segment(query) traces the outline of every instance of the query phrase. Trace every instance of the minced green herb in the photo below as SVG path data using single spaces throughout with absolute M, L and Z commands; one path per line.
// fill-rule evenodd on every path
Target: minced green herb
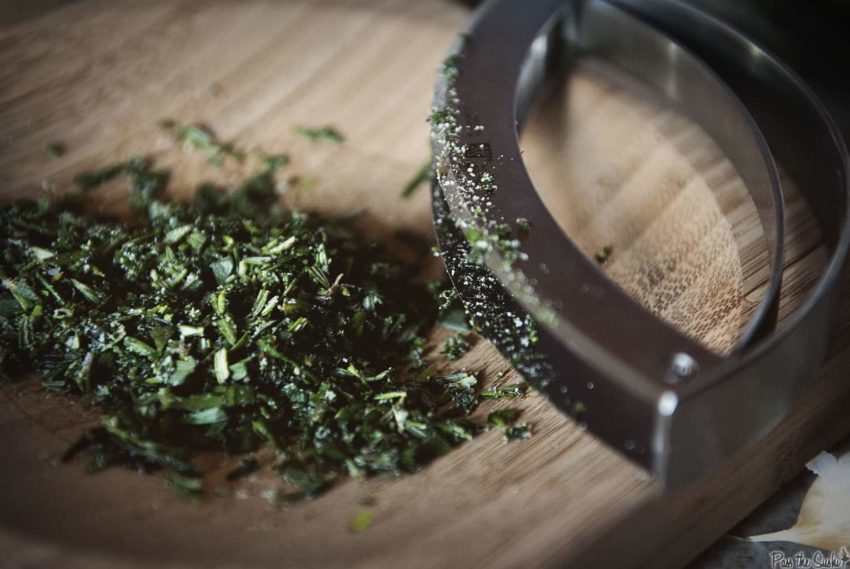
M 75 184 L 82 190 L 88 190 L 99 186 L 116 178 L 126 171 L 126 163 L 115 164 L 93 171 L 88 171 L 78 174 L 74 179 Z
M 528 385 L 525 383 L 518 383 L 516 384 L 512 384 L 500 389 L 494 389 L 484 390 L 479 393 L 480 397 L 486 399 L 518 398 L 523 397 L 528 390 Z
M 463 334 L 455 334 L 444 341 L 442 348 L 441 354 L 445 356 L 449 361 L 455 361 L 459 359 L 468 352 L 471 346 L 469 341 Z
M 502 409 L 491 412 L 488 416 L 488 422 L 491 426 L 499 428 L 506 442 L 511 442 L 526 439 L 530 437 L 532 433 L 530 424 L 524 423 L 516 423 L 521 413 L 518 409 Z
M 160 123 L 161 127 L 172 134 L 176 140 L 183 143 L 190 148 L 202 151 L 210 163 L 219 166 L 223 164 L 228 158 L 241 162 L 245 159 L 246 153 L 231 143 L 220 141 L 217 136 L 209 127 L 199 124 L 191 124 L 183 125 L 167 120 Z
M 357 533 L 369 528 L 374 522 L 374 510 L 370 507 L 365 507 L 358 512 L 351 521 L 349 525 L 349 530 L 354 533 Z
M 362 238 L 348 222 L 328 220 L 282 208 L 276 201 L 274 172 L 287 162 L 283 157 L 269 157 L 258 174 L 247 179 L 236 192 L 227 193 L 205 184 L 189 204 L 159 200 L 169 176 L 140 157 L 76 177 L 77 185 L 86 189 L 123 176 L 130 182 L 130 200 L 139 218 L 131 224 L 64 207 L 65 202 L 19 202 L 0 210 L 2 254 L 0 261 L 0 368 L 7 379 L 34 369 L 47 390 L 81 396 L 101 409 L 102 421 L 67 451 L 66 460 L 85 452 L 93 472 L 117 464 L 144 471 L 165 470 L 173 486 L 192 497 L 202 492 L 202 474 L 192 460 L 195 453 L 212 450 L 241 455 L 269 445 L 276 451 L 275 467 L 296 490 L 285 499 L 314 497 L 342 476 L 411 473 L 484 429 L 469 418 L 482 398 L 474 372 L 439 373 L 424 360 L 427 332 L 453 297 L 444 287 L 419 281 L 421 261 L 404 262 L 387 255 L 379 244 Z M 236 479 L 260 467 L 249 457 L 227 478 Z
M 307 190 L 311 189 L 317 186 L 319 182 L 318 178 L 312 177 L 291 176 L 288 180 L 289 186 Z
M 116 163 L 98 170 L 81 173 L 73 179 L 80 190 L 87 191 L 121 176 L 126 176 L 131 182 L 130 206 L 135 210 L 144 210 L 148 205 L 165 187 L 169 179 L 169 173 L 164 170 L 153 169 L 148 159 L 143 157 L 131 157 L 126 162 Z
M 440 325 L 454 332 L 467 332 L 471 330 L 471 327 L 457 291 L 453 288 L 445 288 L 438 293 L 440 315 L 439 320 Z
M 613 247 L 611 245 L 607 245 L 600 248 L 595 254 L 595 260 L 600 264 L 604 264 L 609 258 L 613 251 Z
M 298 126 L 293 130 L 299 135 L 314 140 L 324 140 L 339 143 L 345 142 L 344 136 L 337 130 L 331 126 L 327 126 L 320 128 L 310 128 Z
M 452 54 L 445 59 L 441 68 L 441 72 L 448 82 L 453 84 L 458 72 L 462 57 L 460 54 Z
M 571 406 L 570 411 L 571 416 L 577 419 L 581 419 L 586 411 L 586 407 L 583 402 L 579 401 L 575 401 Z
M 52 143 L 47 145 L 46 149 L 49 157 L 53 159 L 58 159 L 62 157 L 66 152 L 66 148 L 64 144 L 58 143 Z
M 530 424 L 526 423 L 518 423 L 503 429 L 503 437 L 506 442 L 511 442 L 528 439 L 532 436 L 532 428 Z
M 434 177 L 432 161 L 428 160 L 405 186 L 402 190 L 401 195 L 406 198 L 410 197 L 418 188 L 427 183 L 432 181 Z
M 531 222 L 527 218 L 519 217 L 516 220 L 516 226 L 519 233 L 523 235 L 528 235 L 531 230 Z
M 519 260 L 523 260 L 527 257 L 520 249 L 520 242 L 512 236 L 510 229 L 506 224 L 501 224 L 492 229 L 484 230 L 473 227 L 466 228 L 465 236 L 470 245 L 469 257 L 472 262 L 482 264 L 490 253 L 495 252 L 499 253 L 505 262 L 509 265 Z

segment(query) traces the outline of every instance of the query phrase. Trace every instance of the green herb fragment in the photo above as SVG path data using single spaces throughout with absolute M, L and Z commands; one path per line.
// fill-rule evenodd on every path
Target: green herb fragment
M 172 472 L 167 477 L 171 485 L 187 499 L 194 501 L 201 497 L 203 490 L 203 481 L 200 477 L 183 475 Z
M 574 419 L 579 419 L 583 416 L 586 411 L 586 407 L 584 403 L 580 401 L 575 401 L 570 408 L 570 414 Z
M 74 181 L 80 190 L 84 191 L 93 189 L 122 175 L 129 177 L 131 193 L 130 202 L 131 207 L 136 210 L 146 209 L 159 194 L 168 182 L 168 173 L 163 170 L 156 170 L 152 168 L 149 160 L 142 157 L 131 157 L 125 162 L 117 163 L 101 169 L 82 173 L 75 177 Z
M 233 144 L 220 141 L 214 132 L 208 126 L 197 124 L 181 125 L 171 121 L 163 121 L 160 125 L 165 130 L 171 133 L 175 139 L 190 148 L 203 152 L 210 163 L 220 167 L 228 158 L 240 162 L 245 159 L 245 152 L 237 148 Z
M 401 193 L 402 197 L 407 198 L 411 196 L 418 188 L 433 180 L 434 176 L 432 162 L 429 161 L 424 164 L 404 187 Z
M 48 156 L 52 159 L 58 159 L 65 155 L 66 151 L 65 145 L 60 143 L 52 143 L 47 145 L 46 149 Z
M 453 85 L 456 80 L 462 58 L 461 54 L 452 54 L 445 59 L 441 68 L 441 72 L 449 85 Z
M 513 409 L 502 409 L 489 413 L 488 418 L 488 422 L 491 426 L 500 427 L 505 427 L 515 422 L 519 417 L 521 413 L 519 410 Z
M 354 533 L 358 533 L 367 529 L 374 523 L 374 509 L 367 507 L 365 507 L 358 512 L 352 519 L 349 525 L 349 530 Z
M 291 186 L 306 190 L 312 189 L 317 186 L 319 182 L 318 178 L 314 177 L 307 177 L 293 176 L 289 178 L 287 183 Z
M 520 250 L 520 242 L 511 235 L 510 228 L 505 225 L 501 225 L 492 229 L 486 229 L 471 227 L 466 229 L 464 233 L 469 245 L 469 261 L 475 264 L 483 264 L 488 256 L 493 253 L 500 254 L 503 263 L 510 265 L 519 260 L 527 258 Z
M 482 190 L 485 194 L 489 195 L 493 193 L 497 188 L 495 184 L 495 179 L 492 174 L 488 172 L 485 172 L 481 174 L 479 181 L 479 185 Z
M 450 361 L 455 361 L 459 359 L 469 351 L 471 345 L 468 339 L 464 336 L 460 334 L 453 335 L 444 341 L 441 353 Z
M 503 430 L 503 439 L 508 443 L 516 441 L 528 439 L 532 436 L 532 427 L 527 423 L 517 423 Z
M 611 245 L 607 245 L 600 248 L 595 254 L 595 258 L 596 262 L 600 264 L 604 264 L 609 258 L 613 251 L 613 247 Z
M 510 442 L 530 438 L 532 433 L 531 426 L 526 423 L 516 423 L 522 411 L 515 409 L 503 409 L 491 412 L 488 416 L 488 424 L 499 429 L 502 433 L 505 442 Z
M 468 321 L 467 316 L 457 291 L 453 288 L 441 288 L 439 283 L 432 283 L 432 288 L 437 296 L 439 303 L 439 315 L 438 322 L 446 328 L 455 332 L 468 332 L 471 328 Z
M 263 159 L 263 172 L 273 173 L 289 163 L 289 156 L 282 154 L 267 155 Z
M 87 190 L 92 189 L 114 179 L 126 171 L 126 163 L 118 163 L 98 170 L 83 172 L 74 177 L 74 183 L 82 190 Z
M 516 219 L 516 226 L 519 233 L 523 235 L 528 235 L 531 230 L 531 222 L 526 218 L 520 217 Z
M 482 390 L 479 396 L 485 399 L 519 398 L 523 397 L 528 392 L 528 386 L 524 383 L 516 383 L 518 384 L 513 384 L 501 389 Z
M 214 370 L 217 382 L 221 384 L 225 382 L 230 376 L 230 371 L 228 365 L 228 357 L 226 348 L 221 348 L 214 354 Z
M 296 134 L 309 139 L 316 140 L 324 140 L 339 143 L 345 142 L 344 136 L 337 130 L 331 126 L 327 126 L 320 128 L 309 128 L 300 126 L 296 126 L 294 130 Z
M 147 158 L 139 157 L 130 157 L 125 166 L 125 170 L 129 177 L 131 184 L 131 191 L 130 206 L 136 210 L 146 210 L 153 201 L 157 198 L 168 182 L 169 176 L 167 171 L 153 169 L 151 163 Z

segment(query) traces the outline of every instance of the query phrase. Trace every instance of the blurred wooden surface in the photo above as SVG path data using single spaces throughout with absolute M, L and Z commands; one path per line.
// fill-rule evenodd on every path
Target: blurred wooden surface
M 80 464 L 58 465 L 57 458 L 96 414 L 66 400 L 42 394 L 32 380 L 0 387 L 0 567 L 269 566 L 527 567 L 552 565 L 616 567 L 681 565 L 723 533 L 849 427 L 847 372 L 850 357 L 845 330 L 821 379 L 805 394 L 793 416 L 747 456 L 720 467 L 714 477 L 676 496 L 661 496 L 646 475 L 532 394 L 522 404 L 536 434 L 528 441 L 505 445 L 495 431 L 484 435 L 411 477 L 346 482 L 314 501 L 281 507 L 269 499 L 282 482 L 267 472 L 230 487 L 221 481 L 220 457 L 204 457 L 219 491 L 198 505 L 181 501 L 162 479 L 115 470 L 88 477 Z M 428 156 L 426 117 L 436 68 L 469 13 L 457 4 L 436 0 L 149 1 L 117 2 L 86 0 L 0 35 L 0 194 L 4 200 L 70 189 L 74 173 L 135 154 L 152 154 L 160 165 L 177 165 L 171 194 L 184 195 L 212 174 L 202 158 L 180 151 L 156 126 L 161 119 L 209 123 L 223 139 L 292 156 L 288 172 L 317 181 L 314 187 L 290 189 L 282 197 L 289 204 L 330 214 L 366 210 L 365 229 L 381 237 L 401 228 L 431 235 L 427 190 L 402 200 L 400 190 Z M 528 164 L 548 203 L 572 237 L 591 255 L 600 245 L 615 245 L 606 271 L 650 308 L 722 353 L 730 346 L 763 285 L 761 237 L 745 190 L 718 148 L 695 126 L 582 70 L 522 139 Z M 790 200 L 792 238 L 783 314 L 793 309 L 811 286 L 824 258 L 803 202 Z M 508 367 L 491 346 L 481 340 L 457 365 L 483 370 L 488 382 Z M 293 125 L 336 126 L 347 138 L 342 146 L 308 141 L 293 135 Z M 123 188 L 109 186 L 92 195 L 92 206 L 119 213 L 126 207 Z M 359 534 L 349 533 L 348 524 L 365 503 L 374 504 L 375 524 Z M 69 149 L 58 161 L 48 158 L 46 146 L 59 141 Z M 566 113 L 566 129 L 553 129 L 551 117 Z M 226 168 L 211 175 L 225 180 L 240 173 Z

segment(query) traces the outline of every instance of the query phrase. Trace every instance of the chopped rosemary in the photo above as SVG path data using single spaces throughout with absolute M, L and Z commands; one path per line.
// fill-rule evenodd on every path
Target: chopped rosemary
M 260 170 L 231 194 L 204 184 L 190 203 L 160 200 L 170 175 L 141 157 L 78 176 L 75 182 L 84 190 L 121 177 L 126 178 L 137 220 L 131 224 L 65 207 L 65 201 L 18 202 L 1 209 L 0 368 L 8 380 L 30 369 L 38 372 L 46 389 L 82 397 L 102 410 L 101 424 L 83 435 L 66 453 L 67 460 L 84 451 L 93 472 L 116 464 L 146 471 L 165 470 L 173 486 L 190 497 L 203 492 L 203 474 L 192 460 L 199 451 L 221 451 L 241 456 L 268 445 L 276 452 L 275 468 L 295 490 L 282 499 L 295 500 L 317 495 L 343 476 L 411 473 L 482 431 L 485 426 L 468 418 L 482 399 L 495 397 L 495 392 L 479 393 L 479 378 L 468 370 L 442 374 L 429 367 L 424 357 L 427 332 L 457 299 L 448 288 L 419 281 L 422 258 L 408 263 L 387 255 L 379 244 L 362 238 L 347 220 L 331 221 L 283 208 L 276 201 L 275 172 L 288 162 L 284 155 L 267 156 Z M 205 131 L 173 126 L 187 142 L 204 150 L 212 161 L 232 154 Z M 255 458 L 247 458 L 226 477 L 232 481 L 260 468 Z M 461 352 L 465 339 L 452 342 L 450 356 Z M 365 515 L 352 529 L 370 525 Z M 507 435 L 521 425 L 501 426 Z
M 524 423 L 516 423 L 521 413 L 518 409 L 503 409 L 491 412 L 488 416 L 488 422 L 491 426 L 499 428 L 505 441 L 508 442 L 530 438 L 532 433 L 530 424 Z
M 55 159 L 61 158 L 66 152 L 66 148 L 64 144 L 58 143 L 52 143 L 47 145 L 46 150 L 50 158 Z
M 126 164 L 122 163 L 118 163 L 93 171 L 89 171 L 78 174 L 74 179 L 75 184 L 82 190 L 89 190 L 101 185 L 117 177 L 126 171 Z
M 529 387 L 524 383 L 518 383 L 516 384 L 512 384 L 501 389 L 494 389 L 484 390 L 480 392 L 480 397 L 486 399 L 517 398 L 522 398 L 526 393 Z
M 512 425 L 503 430 L 503 437 L 506 442 L 511 442 L 528 439 L 532 436 L 532 428 L 530 424 L 526 423 L 518 423 L 513 425 Z
M 526 235 L 530 233 L 531 229 L 531 222 L 527 218 L 519 217 L 515 221 L 518 232 L 522 235 Z
M 471 346 L 469 341 L 463 334 L 455 334 L 444 341 L 441 353 L 450 361 L 455 361 L 459 359 L 468 352 Z
M 303 137 L 315 140 L 324 140 L 339 143 L 345 142 L 344 136 L 337 130 L 331 126 L 327 126 L 320 128 L 310 128 L 299 126 L 295 127 L 295 133 Z
M 220 141 L 214 132 L 208 126 L 197 124 L 182 125 L 167 120 L 160 123 L 161 127 L 172 134 L 177 141 L 182 142 L 189 148 L 202 151 L 210 163 L 219 166 L 223 164 L 225 160 L 229 158 L 240 162 L 244 160 L 246 156 L 245 152 L 237 148 L 233 144 Z
M 596 262 L 600 264 L 604 264 L 608 260 L 610 256 L 613 252 L 613 247 L 610 245 L 605 245 L 598 250 L 595 254 L 595 258 Z

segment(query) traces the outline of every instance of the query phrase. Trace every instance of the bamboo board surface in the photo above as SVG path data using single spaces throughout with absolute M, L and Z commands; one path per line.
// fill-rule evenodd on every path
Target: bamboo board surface
M 472 567 L 589 566 L 678 566 L 693 557 L 799 470 L 805 460 L 847 431 L 849 335 L 843 332 L 820 380 L 805 394 L 794 414 L 757 448 L 694 488 L 673 496 L 661 496 L 646 475 L 532 394 L 521 404 L 536 433 L 527 441 L 505 445 L 496 432 L 485 434 L 415 475 L 393 480 L 346 481 L 314 501 L 282 507 L 267 499 L 281 482 L 266 472 L 231 488 L 220 480 L 225 470 L 220 457 L 201 457 L 214 472 L 214 487 L 228 491 L 196 505 L 179 500 L 162 478 L 111 470 L 91 478 L 78 463 L 57 465 L 57 458 L 96 415 L 92 410 L 40 392 L 33 380 L 0 387 L 0 566 L 93 567 L 125 566 Z M 69 189 L 74 173 L 150 150 L 159 165 L 179 165 L 171 194 L 184 194 L 211 175 L 203 159 L 176 149 L 156 124 L 163 119 L 207 122 L 224 139 L 292 155 L 290 172 L 317 181 L 312 188 L 292 187 L 281 198 L 296 207 L 335 214 L 365 210 L 365 230 L 382 238 L 401 228 L 431 235 L 427 190 L 404 201 L 399 191 L 428 157 L 426 121 L 435 71 L 469 12 L 456 4 L 438 0 L 145 1 L 119 3 L 89 0 L 0 34 L 0 194 L 2 201 Z M 616 247 L 606 271 L 650 308 L 720 352 L 727 350 L 758 296 L 763 277 L 758 221 L 739 179 L 713 143 L 694 125 L 612 86 L 586 69 L 570 80 L 568 97 L 557 98 L 544 113 L 569 113 L 565 132 L 543 118 L 533 123 L 523 140 L 527 161 L 550 208 L 588 255 L 606 243 Z M 810 287 L 824 258 L 805 205 L 797 198 L 790 203 L 792 236 L 783 314 L 793 310 Z M 457 365 L 482 370 L 488 382 L 508 366 L 483 339 Z M 294 136 L 293 125 L 334 126 L 347 136 L 343 145 L 315 143 Z M 115 213 L 125 209 L 126 193 L 110 185 L 91 196 L 93 206 Z M 375 525 L 360 533 L 349 533 L 348 524 L 366 502 L 375 509 Z M 67 155 L 50 161 L 44 148 L 55 141 L 67 145 Z M 660 274 L 662 287 L 645 279 L 647 267 Z M 239 173 L 225 168 L 214 175 L 225 180 Z M 683 260 L 674 268 L 663 263 L 672 254 Z

